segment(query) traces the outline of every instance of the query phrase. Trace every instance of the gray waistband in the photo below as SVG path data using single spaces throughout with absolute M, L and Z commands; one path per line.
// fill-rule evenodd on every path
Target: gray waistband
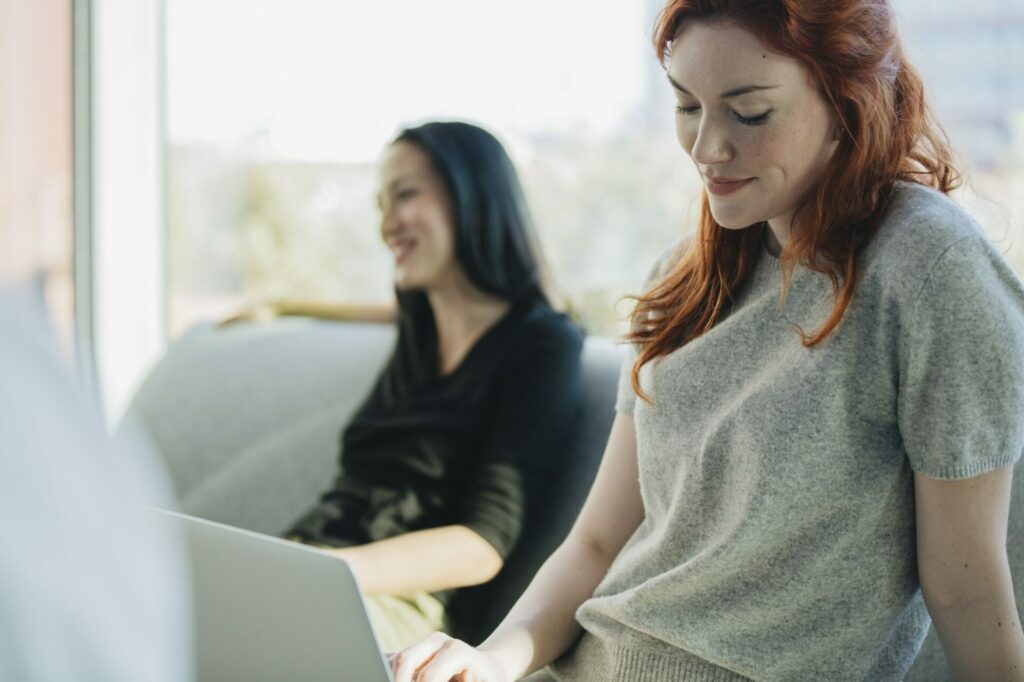
M 585 632 L 579 642 L 568 652 L 546 670 L 547 677 L 535 678 L 539 680 L 549 679 L 558 682 L 742 682 L 749 679 L 680 649 L 678 654 L 667 655 L 613 645 Z

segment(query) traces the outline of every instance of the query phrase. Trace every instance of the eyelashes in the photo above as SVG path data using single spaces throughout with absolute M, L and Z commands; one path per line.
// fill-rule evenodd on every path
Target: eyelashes
M 734 111 L 730 113 L 739 123 L 750 126 L 757 126 L 762 125 L 768 121 L 769 117 L 774 110 L 770 109 L 767 111 L 754 117 L 746 117 L 741 115 Z M 699 111 L 700 107 L 691 107 L 680 105 L 676 105 L 675 110 L 678 114 L 685 115 L 691 115 Z
M 753 117 L 743 117 L 736 113 L 733 114 L 737 120 L 745 125 L 756 126 L 766 123 L 773 110 L 769 110 L 761 114 Z

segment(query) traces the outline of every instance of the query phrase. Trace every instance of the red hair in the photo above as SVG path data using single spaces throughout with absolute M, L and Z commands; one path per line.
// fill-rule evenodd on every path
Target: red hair
M 858 255 L 876 233 L 885 206 L 897 180 L 916 182 L 949 193 L 961 183 L 946 136 L 934 118 L 925 99 L 922 79 L 905 57 L 888 0 L 669 0 L 655 24 L 654 43 L 659 60 L 666 65 L 672 42 L 687 22 L 730 20 L 751 31 L 768 46 L 803 63 L 832 108 L 843 131 L 837 148 L 814 186 L 796 206 L 791 237 L 782 254 L 784 294 L 797 263 L 830 277 L 836 304 L 822 328 L 810 333 L 797 329 L 806 348 L 820 343 L 837 327 L 853 297 L 859 274 Z M 696 237 L 678 263 L 637 301 L 626 340 L 641 348 L 632 372 L 633 388 L 647 400 L 638 382 L 642 365 L 668 354 L 708 331 L 730 311 L 734 298 L 758 260 L 766 224 L 739 230 L 726 230 L 713 219 L 705 191 Z

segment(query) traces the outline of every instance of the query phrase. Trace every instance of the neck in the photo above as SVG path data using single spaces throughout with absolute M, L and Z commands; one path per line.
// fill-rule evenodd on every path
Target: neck
M 456 274 L 428 290 L 426 294 L 433 313 L 437 334 L 440 373 L 445 374 L 454 369 L 480 336 L 507 312 L 511 304 L 506 300 L 480 291 L 461 273 Z
M 790 229 L 790 217 L 778 218 L 767 221 L 767 227 L 765 235 L 766 249 L 776 258 L 780 257 L 784 248 L 789 241 Z

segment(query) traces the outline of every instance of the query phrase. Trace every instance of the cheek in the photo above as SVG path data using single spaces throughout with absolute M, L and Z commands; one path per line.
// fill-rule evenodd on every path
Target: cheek
M 790 170 L 794 150 L 799 150 L 799 140 L 787 129 L 765 127 L 751 128 L 741 147 L 742 165 L 751 172 L 769 179 L 778 173 L 787 174 Z
M 415 224 L 418 213 L 414 202 L 406 201 L 394 209 L 396 219 L 403 225 L 410 226 Z
M 676 115 L 675 120 L 675 126 L 677 139 L 681 147 L 688 155 L 692 155 L 692 151 L 697 135 L 695 126 L 685 120 L 682 116 Z
M 793 121 L 779 130 L 772 138 L 770 146 L 765 148 L 765 153 L 783 169 L 792 181 L 819 173 L 823 165 L 822 161 L 828 158 L 829 139 L 826 122 L 822 117 L 805 116 Z
M 436 210 L 431 212 L 429 220 L 425 221 L 430 233 L 430 240 L 438 256 L 444 260 L 454 257 L 455 245 L 454 229 L 451 224 L 449 216 L 442 210 Z

